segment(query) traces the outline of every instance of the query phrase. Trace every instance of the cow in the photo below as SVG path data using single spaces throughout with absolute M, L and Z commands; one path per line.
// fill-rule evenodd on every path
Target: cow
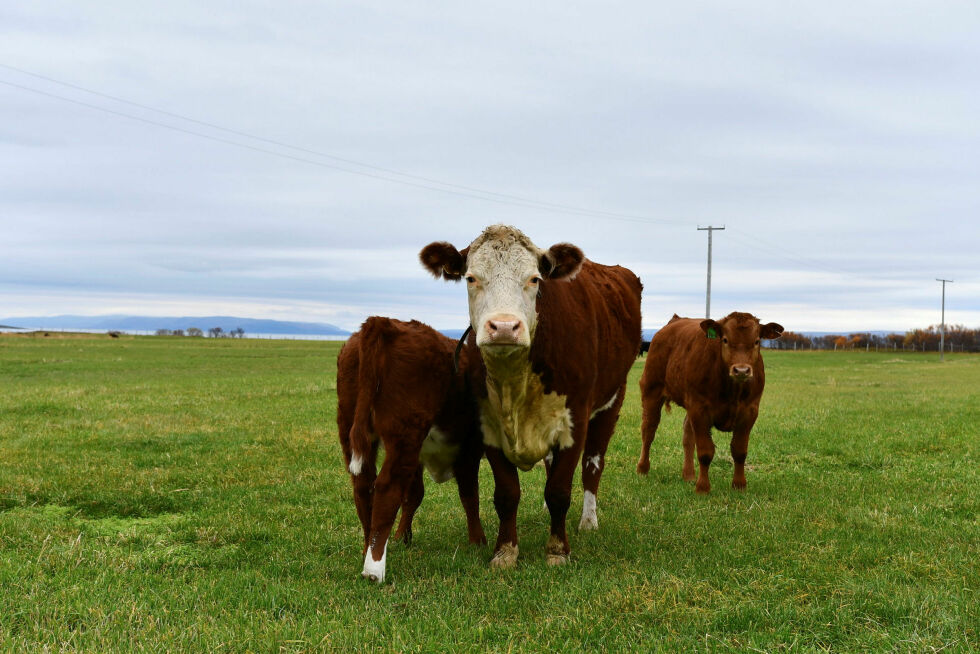
M 423 466 L 438 484 L 455 477 L 460 499 L 465 510 L 469 543 L 483 544 L 487 542 L 479 517 L 478 471 L 483 449 L 476 405 L 465 374 L 470 356 L 464 351 L 456 362 L 456 342 L 418 321 L 407 322 L 383 317 L 369 317 L 343 346 L 337 358 L 337 414 L 338 432 L 346 465 L 352 480 L 356 510 L 363 529 L 363 577 L 379 583 L 385 580 L 387 541 L 400 504 L 403 512 L 394 538 L 411 543 L 413 515 L 424 497 Z M 379 441 L 385 450 L 384 462 L 378 475 L 375 468 Z
M 695 481 L 694 454 L 696 447 L 700 468 L 695 487 L 696 493 L 710 493 L 709 468 L 715 452 L 710 429 L 732 432 L 730 448 L 734 464 L 732 487 L 743 491 L 746 486 L 744 470 L 750 432 L 756 420 L 765 382 L 765 374 L 761 349 L 761 339 L 776 339 L 782 334 L 783 327 L 776 323 L 760 324 L 759 319 L 748 313 L 734 312 L 719 321 L 683 318 L 676 315 L 653 337 L 640 382 L 642 401 L 642 447 L 636 469 L 641 475 L 649 472 L 649 449 L 660 421 L 662 407 L 673 402 L 686 410 L 683 431 L 684 460 L 682 476 L 685 481 Z
M 545 492 L 551 525 L 545 560 L 552 566 L 568 562 L 570 551 L 565 525 L 574 473 L 581 457 L 584 494 L 580 531 L 597 529 L 596 496 L 606 453 L 623 402 L 627 375 L 636 358 L 641 340 L 640 305 L 642 286 L 636 275 L 624 267 L 600 265 L 586 259 L 580 247 L 562 242 L 543 251 L 517 228 L 498 224 L 486 228 L 469 246 L 461 250 L 447 242 L 432 242 L 420 251 L 420 261 L 436 277 L 451 281 L 466 280 L 471 331 L 465 347 L 479 364 L 472 366 L 473 388 L 478 400 L 485 452 L 495 479 L 494 505 L 501 523 L 490 567 L 507 569 L 516 565 L 518 554 L 516 517 L 520 494 L 518 469 L 527 470 L 550 455 Z

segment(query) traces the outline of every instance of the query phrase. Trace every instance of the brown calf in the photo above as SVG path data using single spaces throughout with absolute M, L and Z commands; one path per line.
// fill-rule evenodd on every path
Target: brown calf
M 467 520 L 469 542 L 487 543 L 479 517 L 478 472 L 482 449 L 476 406 L 465 377 L 468 355 L 462 351 L 457 372 L 453 360 L 456 342 L 417 321 L 408 322 L 373 316 L 346 342 L 337 359 L 338 432 L 346 463 L 352 479 L 356 509 L 363 529 L 365 558 L 362 576 L 377 582 L 384 581 L 387 543 L 400 504 L 403 513 L 394 538 L 411 542 L 412 520 L 424 494 L 422 467 L 426 468 L 438 484 L 455 477 Z M 379 442 L 385 447 L 384 462 L 378 475 L 375 468 Z
M 686 409 L 683 440 L 684 452 L 683 478 L 687 481 L 695 480 L 693 458 L 696 447 L 700 466 L 695 489 L 699 493 L 710 493 L 708 470 L 716 449 L 711 437 L 711 428 L 733 433 L 730 446 L 734 464 L 732 487 L 742 491 L 746 486 L 744 468 L 750 432 L 757 418 L 759 403 L 765 386 L 765 375 L 760 340 L 778 338 L 784 329 L 777 323 L 759 324 L 759 320 L 751 314 L 734 312 L 719 321 L 675 317 L 653 337 L 640 383 L 643 410 L 642 425 L 642 446 L 636 472 L 645 475 L 649 470 L 649 450 L 659 424 L 663 405 L 673 402 Z

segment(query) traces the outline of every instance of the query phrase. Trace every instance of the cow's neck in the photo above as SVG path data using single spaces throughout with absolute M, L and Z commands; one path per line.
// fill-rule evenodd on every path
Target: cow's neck
M 486 371 L 487 398 L 481 401 L 481 419 L 485 443 L 503 450 L 508 459 L 526 471 L 543 458 L 555 446 L 568 447 L 572 444 L 570 411 L 566 408 L 565 397 L 554 392 L 546 393 L 540 377 L 533 371 L 529 357 L 529 348 L 508 348 L 508 350 L 497 349 L 483 355 Z

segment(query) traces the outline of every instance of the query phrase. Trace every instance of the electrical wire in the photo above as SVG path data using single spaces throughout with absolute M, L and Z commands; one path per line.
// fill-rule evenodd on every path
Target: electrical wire
M 328 164 L 243 143 L 152 120 L 4 80 L 0 82 L 8 86 L 133 120 L 238 147 L 358 175 L 419 188 L 517 206 L 588 217 L 603 217 L 640 223 L 683 224 L 682 221 L 588 209 L 533 199 L 440 180 L 434 178 L 410 174 L 263 137 L 219 125 L 59 80 L 0 62 L 0 67 L 56 84 L 226 133 L 268 144 L 376 171 L 372 173 L 357 170 L 344 166 Z M 391 175 L 406 178 L 395 180 Z

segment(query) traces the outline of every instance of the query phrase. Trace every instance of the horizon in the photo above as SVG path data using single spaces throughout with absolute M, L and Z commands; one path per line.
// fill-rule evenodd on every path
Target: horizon
M 263 322 L 304 325 L 320 325 L 330 327 L 351 334 L 360 329 L 360 324 L 351 329 L 336 324 L 310 321 L 299 321 L 257 318 L 244 316 L 165 316 L 122 314 L 63 314 L 44 316 L 14 316 L 0 317 L 0 329 L 63 331 L 74 329 L 99 332 L 113 327 L 100 328 L 78 327 L 50 327 L 40 323 L 19 325 L 4 324 L 21 319 L 32 320 L 54 320 L 75 318 L 93 320 L 126 319 L 159 320 L 195 320 L 202 321 L 226 320 L 246 322 Z M 784 325 L 785 331 L 807 336 L 870 334 L 874 335 L 907 334 L 917 330 L 926 330 L 939 327 L 939 322 L 926 325 L 916 326 L 900 329 L 876 329 L 872 328 L 819 330 L 793 329 Z M 465 328 L 427 323 L 441 333 L 462 332 Z M 118 331 L 133 333 L 146 332 L 169 328 L 161 326 L 156 328 L 136 329 L 119 328 Z M 946 327 L 963 327 L 967 329 L 980 329 L 959 323 L 946 322 Z M 654 327 L 643 327 L 643 332 L 654 332 L 660 329 L 662 325 Z M 201 325 L 192 325 L 206 331 L 215 325 L 204 326 L 203 321 Z M 252 332 L 256 333 L 291 334 L 290 332 Z M 318 335 L 314 332 L 304 332 L 309 335 Z M 319 335 L 335 335 L 325 332 Z

